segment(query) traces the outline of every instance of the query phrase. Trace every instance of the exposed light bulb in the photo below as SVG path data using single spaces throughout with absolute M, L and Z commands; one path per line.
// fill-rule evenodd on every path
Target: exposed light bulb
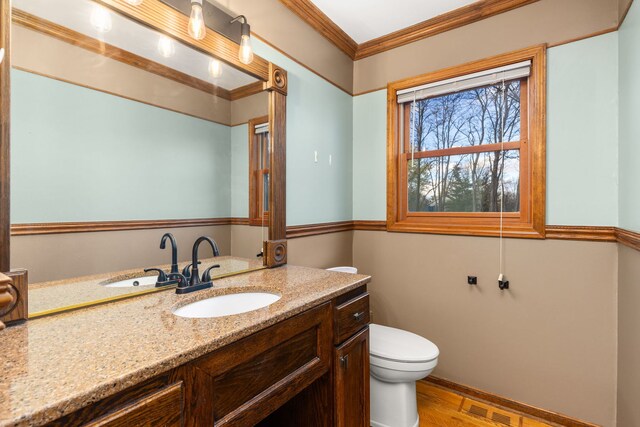
M 172 39 L 165 35 L 161 35 L 158 41 L 158 50 L 161 55 L 166 58 L 173 56 L 175 52 L 175 45 Z
M 139 5 L 144 1 L 142 0 L 126 0 L 127 3 L 133 6 L 137 6 Z
M 253 60 L 254 56 L 253 51 L 251 44 L 250 35 L 242 35 L 239 52 L 239 61 L 245 64 L 250 64 Z
M 96 5 L 91 13 L 90 20 L 91 25 L 95 28 L 98 32 L 103 33 L 109 32 L 112 28 L 112 21 L 110 13 L 108 10 L 101 6 Z
M 189 21 L 188 26 L 188 32 L 190 36 L 197 40 L 200 40 L 204 38 L 206 34 L 206 29 L 204 21 L 202 5 L 202 0 L 192 0 L 191 3 L 192 7 Z
M 223 72 L 222 64 L 219 60 L 211 58 L 209 64 L 208 68 L 209 74 L 214 78 L 220 78 Z

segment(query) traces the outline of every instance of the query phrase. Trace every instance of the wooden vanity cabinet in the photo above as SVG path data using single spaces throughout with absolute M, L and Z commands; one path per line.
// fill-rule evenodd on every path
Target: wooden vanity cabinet
M 282 321 L 145 382 L 86 407 L 49 424 L 51 426 L 88 426 L 95 427 L 144 426 L 197 427 L 201 426 L 232 427 L 257 426 L 361 427 L 369 424 L 369 364 L 368 341 L 369 303 L 365 285 L 356 290 Z
M 331 303 L 325 303 L 222 348 L 188 365 L 191 388 L 187 393 L 189 403 L 185 408 L 187 426 L 207 425 L 224 426 L 254 426 L 331 369 L 332 318 Z
M 370 319 L 369 296 L 364 286 L 337 298 L 334 312 L 334 341 L 335 345 L 333 377 L 334 381 L 334 426 L 339 427 L 369 427 L 370 413 L 369 397 L 370 393 L 369 376 L 369 330 L 368 326 Z

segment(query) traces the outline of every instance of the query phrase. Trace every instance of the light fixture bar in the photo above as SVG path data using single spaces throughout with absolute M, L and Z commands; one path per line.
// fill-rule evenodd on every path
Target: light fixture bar
M 205 26 L 229 39 L 237 44 L 241 43 L 242 25 L 239 21 L 232 22 L 236 15 L 231 15 L 205 0 L 202 3 Z M 171 7 L 187 16 L 191 15 L 191 1 L 187 0 L 159 0 L 163 3 Z

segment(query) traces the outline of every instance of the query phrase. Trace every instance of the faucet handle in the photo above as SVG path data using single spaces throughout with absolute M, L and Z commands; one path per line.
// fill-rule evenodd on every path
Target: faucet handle
M 182 271 L 182 275 L 183 275 L 187 278 L 189 278 L 191 275 L 191 269 L 193 266 L 194 265 L 190 263 L 185 266 Z M 198 261 L 198 265 L 201 264 L 201 261 Z
M 154 271 L 158 272 L 158 276 L 157 281 L 158 283 L 162 283 L 167 281 L 167 277 L 165 272 L 162 270 L 158 268 L 148 268 L 150 269 L 145 269 L 144 272 L 146 273 Z
M 220 265 L 218 264 L 214 264 L 206 269 L 203 274 L 202 279 L 203 282 L 209 282 L 212 280 L 211 277 L 211 270 L 215 268 L 220 268 Z
M 179 273 L 169 273 L 168 277 L 170 281 L 176 281 L 177 283 L 177 287 L 179 288 L 183 288 L 188 286 L 189 284 L 188 280 L 183 274 Z

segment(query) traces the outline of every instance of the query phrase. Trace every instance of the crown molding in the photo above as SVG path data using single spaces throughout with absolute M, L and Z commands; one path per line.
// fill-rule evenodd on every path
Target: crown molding
M 309 0 L 279 0 L 283 4 L 347 55 L 353 60 L 358 60 L 374 55 L 450 30 L 539 1 L 537 0 L 481 0 L 422 22 L 377 38 L 358 44 L 343 30 Z
M 309 0 L 281 0 L 279 1 L 337 47 L 353 60 L 356 56 L 359 45 L 343 30 L 336 24 L 325 14 Z

